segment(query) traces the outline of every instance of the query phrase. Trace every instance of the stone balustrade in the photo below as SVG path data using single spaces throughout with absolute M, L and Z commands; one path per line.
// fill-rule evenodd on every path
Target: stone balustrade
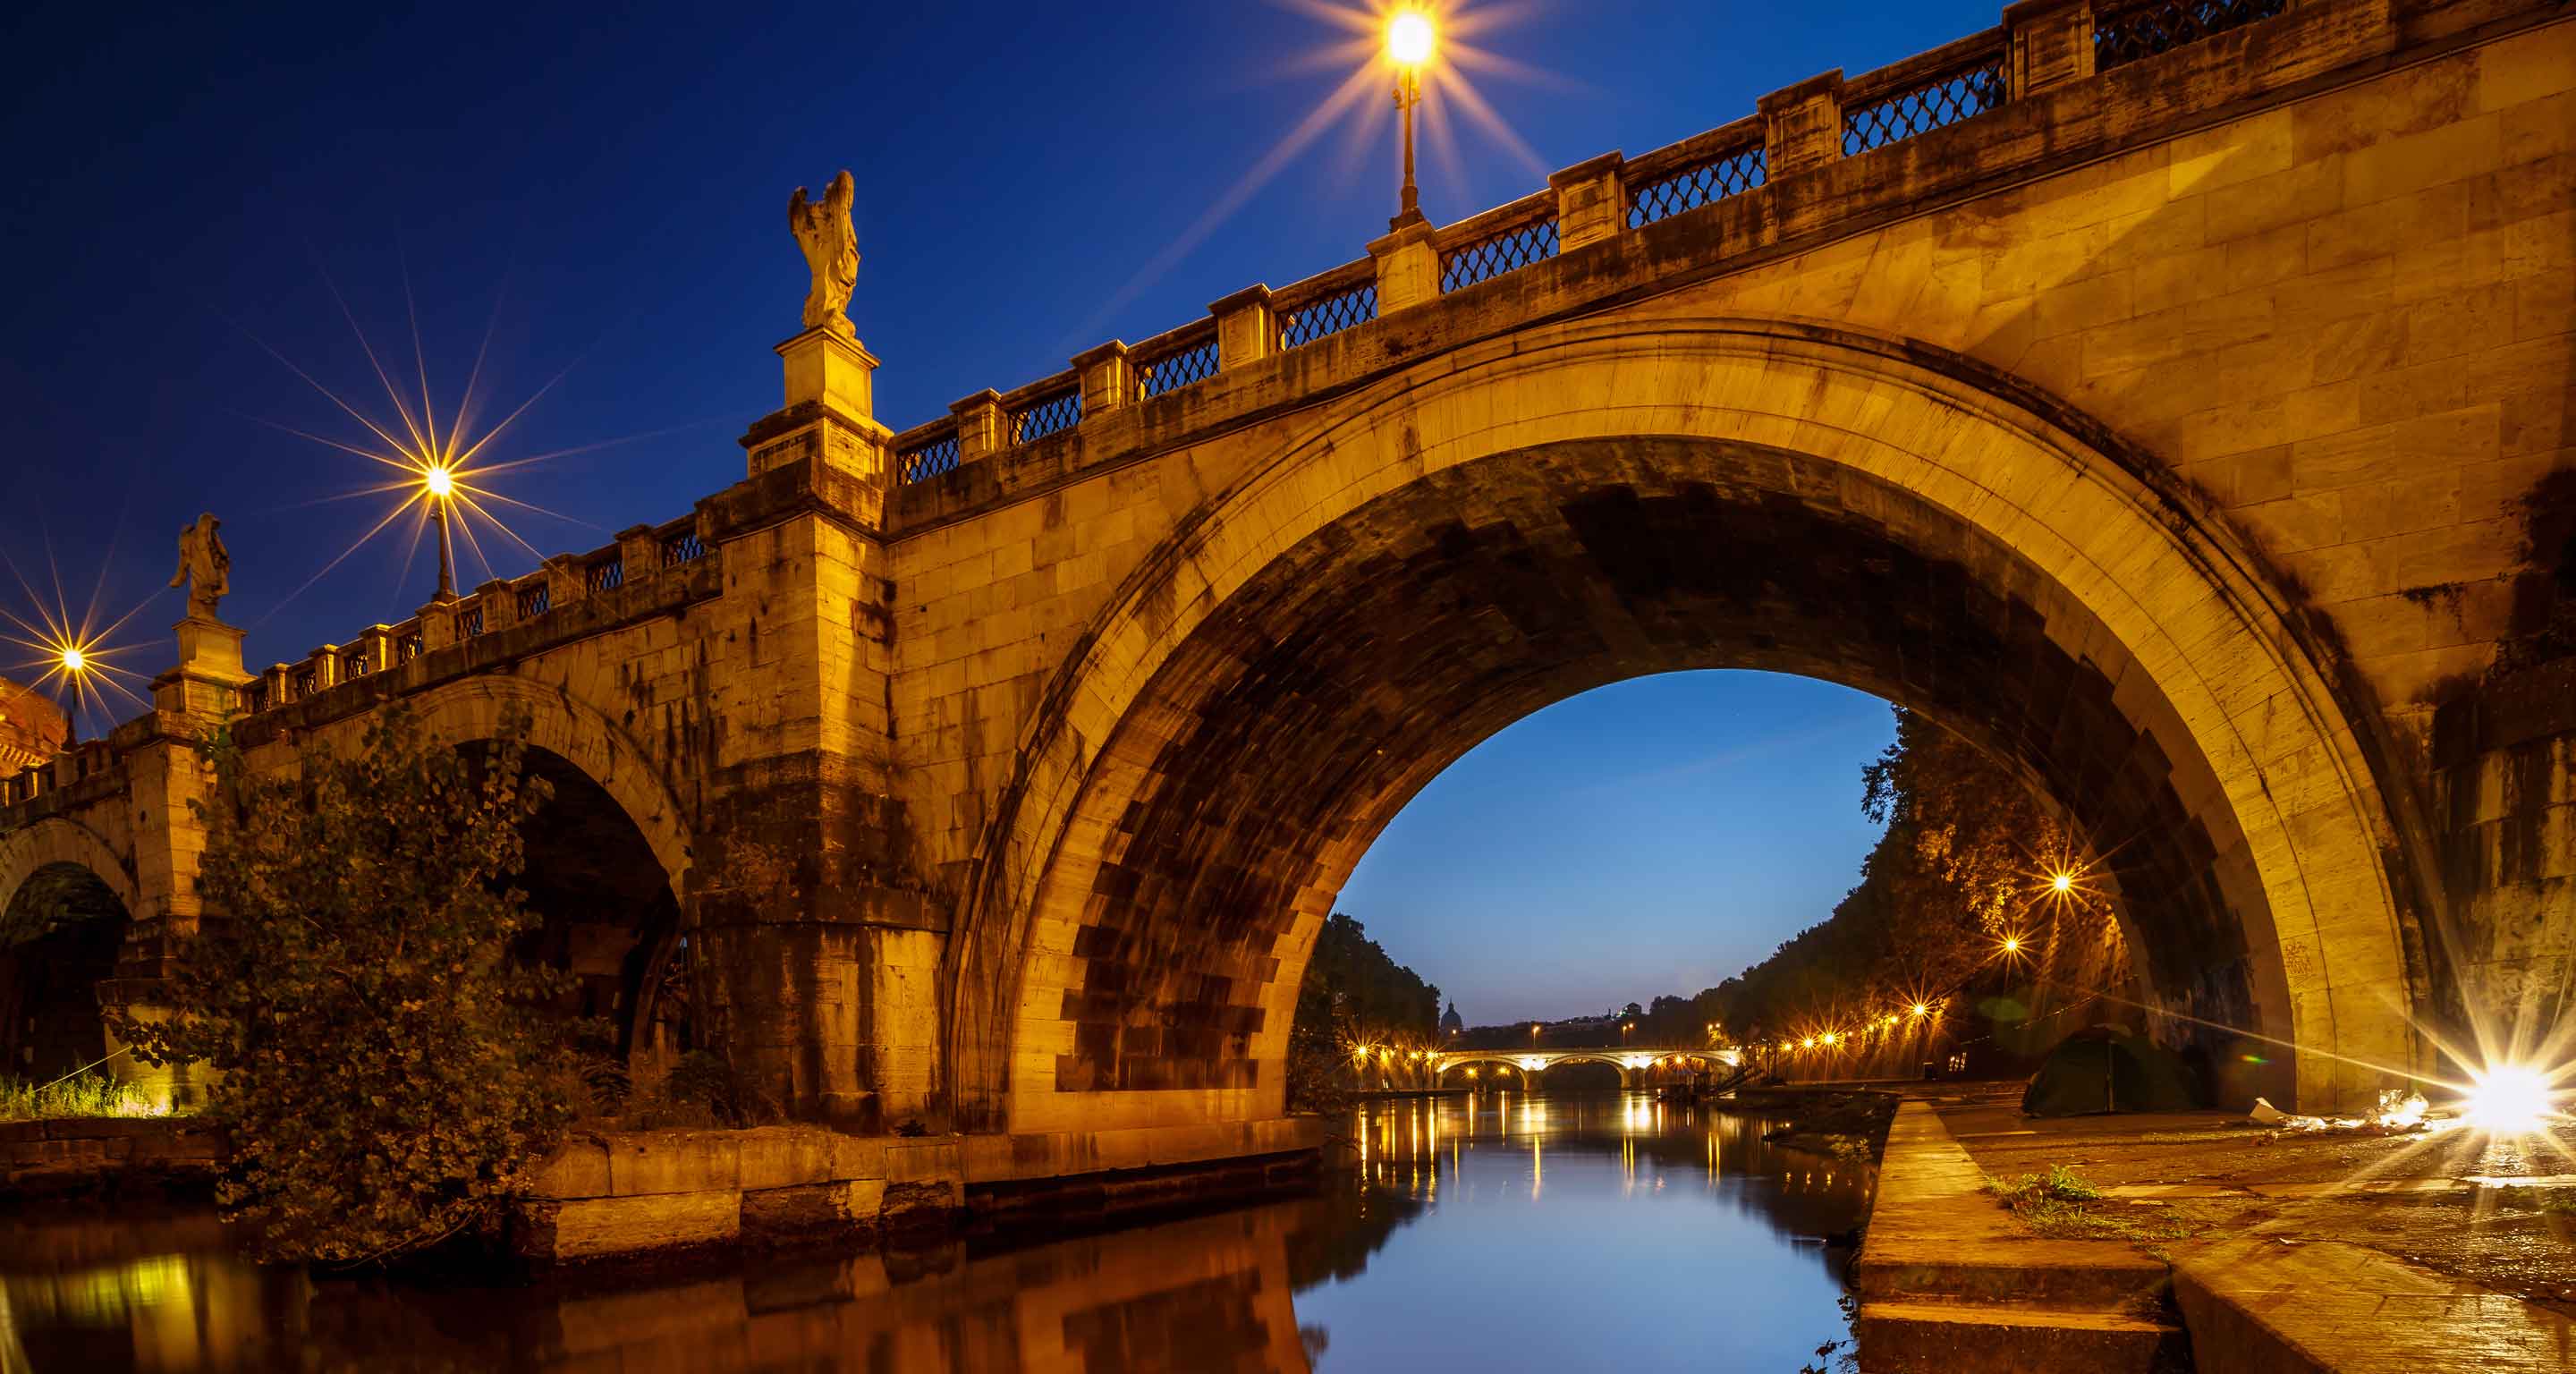
M 1830 71 L 1760 98 L 1757 114 L 1628 161 L 1615 151 L 1552 175 L 1548 189 L 1437 230 L 1417 225 L 1371 244 L 1371 255 L 1275 293 L 1256 285 L 1211 305 L 1213 320 L 1192 322 L 1132 348 L 1114 340 L 1072 359 L 1072 369 L 1005 393 L 983 391 L 953 406 L 950 415 L 896 434 L 894 476 L 902 484 L 931 480 L 972 462 L 1078 428 L 1087 418 L 1175 393 L 1209 377 L 1721 200 L 1758 191 L 1778 177 L 1808 172 L 1974 118 L 2030 94 L 2286 12 L 2299 0 L 2213 0 L 2212 4 L 2177 6 L 2155 0 L 2023 0 L 2006 8 L 2003 24 L 1854 78 Z
M 245 715 L 256 715 L 314 697 L 341 685 L 411 664 L 427 653 L 543 619 L 558 610 L 617 593 L 667 570 L 696 562 L 706 553 L 695 514 L 662 524 L 638 526 L 619 533 L 617 542 L 601 549 L 547 558 L 537 570 L 515 578 L 489 580 L 469 594 L 424 608 L 409 620 L 367 627 L 345 643 L 319 645 L 298 662 L 276 664 L 241 685 L 239 711 Z M 11 780 L 0 783 L 0 806 L 24 799 Z

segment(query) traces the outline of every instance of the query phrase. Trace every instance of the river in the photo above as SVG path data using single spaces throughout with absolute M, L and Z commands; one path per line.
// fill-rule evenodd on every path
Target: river
M 677 1370 L 1044 1371 L 1700 1369 L 1795 1374 L 1821 1343 L 1848 1335 L 1837 1301 L 1847 1252 L 1825 1244 L 1866 1215 L 1868 1166 L 1764 1145 L 1756 1120 L 1654 1102 L 1644 1094 L 1382 1101 L 1365 1107 L 1345 1125 L 1358 1162 L 1326 1172 L 1316 1194 L 1043 1243 L 961 1242 L 924 1252 L 694 1264 L 642 1281 L 432 1289 L 384 1281 L 320 1280 L 242 1262 L 210 1215 L 187 1213 L 144 1219 L 40 1213 L 0 1218 L 0 1374 L 193 1374 L 197 1371 Z

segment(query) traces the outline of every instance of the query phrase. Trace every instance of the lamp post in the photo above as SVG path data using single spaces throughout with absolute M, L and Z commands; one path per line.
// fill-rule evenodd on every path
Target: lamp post
M 1397 73 L 1393 96 L 1401 117 L 1403 171 L 1399 214 L 1391 219 L 1390 229 L 1401 229 L 1426 221 L 1419 208 L 1415 174 L 1413 112 L 1420 99 L 1420 72 L 1432 57 L 1436 44 L 1436 32 L 1429 13 L 1409 7 L 1396 12 L 1389 21 L 1386 34 L 1387 56 Z
M 453 583 L 452 556 L 449 527 L 449 508 L 454 488 L 454 479 L 449 469 L 442 465 L 430 465 L 423 470 L 423 484 L 427 493 L 430 517 L 437 527 L 438 579 L 435 601 L 440 602 L 454 601 L 456 597 Z

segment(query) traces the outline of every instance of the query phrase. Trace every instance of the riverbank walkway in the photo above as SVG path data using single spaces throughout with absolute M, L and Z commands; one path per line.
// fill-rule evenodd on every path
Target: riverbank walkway
M 2387 1135 L 2298 1132 L 2255 1126 L 2242 1116 L 2205 1112 L 2039 1119 L 2021 1117 L 2017 1084 L 1911 1084 L 1889 1135 L 1872 1222 L 1858 1264 L 1863 1366 L 1874 1374 L 1933 1368 L 1956 1374 L 1992 1369 L 2152 1370 L 2174 1358 L 2172 1328 L 2187 1329 L 2192 1363 L 2203 1374 L 2249 1371 L 2515 1371 L 2576 1369 L 2576 1177 L 2558 1172 L 2576 1131 L 2556 1140 L 2491 1141 L 2464 1130 Z M 2042 1240 L 1984 1192 L 1985 1179 L 2044 1174 L 2067 1168 L 2101 1193 L 2085 1210 L 2133 1239 Z

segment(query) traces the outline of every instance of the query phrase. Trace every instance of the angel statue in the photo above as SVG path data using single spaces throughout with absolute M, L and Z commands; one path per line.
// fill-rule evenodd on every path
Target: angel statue
M 174 588 L 187 586 L 188 617 L 216 621 L 219 600 L 229 592 L 229 555 L 217 533 L 220 522 L 210 513 L 203 513 L 190 525 L 184 526 L 179 541 L 179 568 L 168 585 Z
M 789 205 L 789 224 L 809 265 L 812 283 L 802 311 L 805 328 L 825 327 L 846 338 L 855 336 L 846 312 L 860 260 L 851 219 L 855 183 L 849 171 L 843 169 L 829 184 L 821 202 L 808 202 L 806 188 L 796 187 Z

